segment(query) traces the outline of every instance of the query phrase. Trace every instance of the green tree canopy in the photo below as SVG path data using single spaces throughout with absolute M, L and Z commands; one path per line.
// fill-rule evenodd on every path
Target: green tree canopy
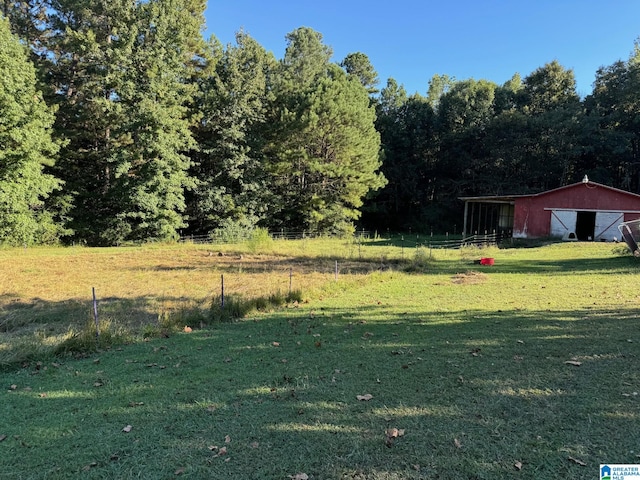
M 344 68 L 347 73 L 356 77 L 367 90 L 371 94 L 379 93 L 378 92 L 377 86 L 379 82 L 378 75 L 366 54 L 360 52 L 356 52 L 347 55 L 340 65 Z
M 51 138 L 51 128 L 54 120 L 53 111 L 45 103 L 41 93 L 36 90 L 36 77 L 34 65 L 29 61 L 27 49 L 11 34 L 8 20 L 0 16 L 0 242 L 17 245 L 55 241 L 61 232 L 54 222 L 52 213 L 47 210 L 45 202 L 51 192 L 61 187 L 60 181 L 44 171 L 45 167 L 52 166 L 60 145 Z
M 331 49 L 323 44 L 321 35 L 308 28 L 301 28 L 286 36 L 289 42 L 276 86 L 276 112 L 274 118 L 280 119 L 272 141 L 271 161 L 272 185 L 279 204 L 277 213 L 272 220 L 272 226 L 327 232 L 348 232 L 353 230 L 353 221 L 359 217 L 362 200 L 367 193 L 384 185 L 384 179 L 378 171 L 380 164 L 379 152 L 380 140 L 375 128 L 375 110 L 370 101 L 368 92 L 357 76 L 347 74 L 330 60 Z
M 214 66 L 211 74 L 202 80 L 198 109 L 201 114 L 195 133 L 199 150 L 194 154 L 192 172 L 198 183 L 193 193 L 190 207 L 192 228 L 200 233 L 237 223 L 248 228 L 254 227 L 267 216 L 269 204 L 269 187 L 266 176 L 264 151 L 267 140 L 265 134 L 267 117 L 271 103 L 271 78 L 277 67 L 275 58 L 245 32 L 239 32 L 236 36 L 236 45 L 229 45 L 223 52 L 221 47 L 211 47 L 218 52 L 213 55 Z
M 195 146 L 190 129 L 192 121 L 190 110 L 196 89 L 194 78 L 202 45 L 200 28 L 203 23 L 204 0 L 152 0 L 145 2 L 130 0 L 58 0 L 50 11 L 49 22 L 51 33 L 47 40 L 48 55 L 43 58 L 43 70 L 47 70 L 53 98 L 59 106 L 56 125 L 57 135 L 68 140 L 57 169 L 58 174 L 66 181 L 75 238 L 94 244 L 108 245 L 130 240 L 174 239 L 184 224 L 184 189 L 194 185 L 188 174 L 190 161 L 186 153 Z

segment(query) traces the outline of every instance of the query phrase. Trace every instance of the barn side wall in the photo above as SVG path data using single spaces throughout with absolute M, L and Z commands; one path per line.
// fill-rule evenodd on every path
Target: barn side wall
M 624 212 L 624 221 L 640 218 L 640 196 L 589 182 L 577 184 L 531 196 L 516 198 L 514 212 L 514 227 L 513 234 L 514 238 L 541 238 L 550 236 L 550 230 L 552 210 L 598 211 L 619 212 Z

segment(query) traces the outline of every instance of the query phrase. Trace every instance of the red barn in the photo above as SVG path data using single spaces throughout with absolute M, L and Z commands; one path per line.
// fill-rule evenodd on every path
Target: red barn
M 513 238 L 537 238 L 554 237 L 575 240 L 610 241 L 621 237 L 617 226 L 622 222 L 640 218 L 640 195 L 632 193 L 590 181 L 586 177 L 582 182 L 531 195 L 468 197 L 461 198 L 465 203 L 464 234 L 499 232 L 512 232 Z

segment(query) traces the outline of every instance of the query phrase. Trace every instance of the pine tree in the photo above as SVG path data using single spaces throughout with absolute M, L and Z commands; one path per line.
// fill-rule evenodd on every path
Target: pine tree
M 357 76 L 347 74 L 336 65 L 330 63 L 331 49 L 322 44 L 322 35 L 307 28 L 301 28 L 288 35 L 289 44 L 282 63 L 280 83 L 276 83 L 279 127 L 275 137 L 272 168 L 272 184 L 280 203 L 272 225 L 328 233 L 348 233 L 353 231 L 353 223 L 360 215 L 362 200 L 367 193 L 383 186 L 386 180 L 378 171 L 381 164 L 379 154 L 380 140 L 375 128 L 375 110 L 370 101 L 368 91 Z
M 135 240 L 159 239 L 164 240 L 177 238 L 180 229 L 186 226 L 184 212 L 186 208 L 184 190 L 196 186 L 188 174 L 190 163 L 187 152 L 196 146 L 192 135 L 189 108 L 194 97 L 196 88 L 193 78 L 198 67 L 198 57 L 203 47 L 200 29 L 203 24 L 204 0 L 155 0 L 137 5 L 138 30 L 133 45 L 132 65 L 125 74 L 124 85 L 118 93 L 126 120 L 118 126 L 120 135 L 131 139 L 131 143 L 116 153 L 118 168 L 117 175 L 121 201 L 116 219 L 129 230 L 125 238 Z
M 54 222 L 53 214 L 45 208 L 45 202 L 52 191 L 60 188 L 61 181 L 44 172 L 45 167 L 52 166 L 60 145 L 51 139 L 51 127 L 54 120 L 52 109 L 45 104 L 41 93 L 36 90 L 36 77 L 35 68 L 28 58 L 28 50 L 11 34 L 8 20 L 0 17 L 0 242 L 15 245 L 30 244 L 56 241 L 62 231 Z
M 187 152 L 195 146 L 190 129 L 193 120 L 189 110 L 195 91 L 194 77 L 198 68 L 204 5 L 203 0 L 153 0 L 146 2 L 131 0 L 59 0 L 50 15 L 51 34 L 47 45 L 49 53 L 46 58 L 52 92 L 59 106 L 56 129 L 60 137 L 69 140 L 57 170 L 67 183 L 67 193 L 73 205 L 71 223 L 77 238 L 93 244 L 108 245 L 128 241 L 175 238 L 184 224 L 184 189 L 194 186 L 188 175 L 190 163 Z

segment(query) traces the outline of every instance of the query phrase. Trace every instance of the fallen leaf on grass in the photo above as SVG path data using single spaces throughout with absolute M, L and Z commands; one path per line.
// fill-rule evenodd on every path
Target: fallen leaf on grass
M 208 449 L 213 452 L 218 452 L 214 456 L 214 458 L 221 456 L 223 456 L 227 454 L 227 447 L 220 447 L 213 445 L 215 446 L 209 446 Z
M 122 430 L 122 432 L 126 433 L 130 433 L 131 432 L 133 427 L 130 425 L 125 426 Z
M 130 402 L 129 405 L 129 407 L 134 407 L 143 406 L 144 404 L 144 402 Z
M 103 383 L 101 382 L 96 382 L 92 385 L 94 385 L 94 387 L 99 387 L 103 386 Z
M 362 401 L 368 401 L 372 399 L 374 397 L 370 394 L 367 394 L 363 395 L 357 395 L 357 400 Z
M 522 462 L 519 461 L 514 464 L 514 466 L 515 468 L 520 471 L 521 470 L 523 466 Z
M 305 473 L 298 473 L 294 475 L 290 475 L 289 478 L 292 480 L 308 480 L 309 478 L 307 474 Z
M 280 343 L 278 342 L 274 342 L 276 341 L 272 342 L 272 346 L 277 347 L 281 346 L 280 345 Z
M 462 444 L 460 440 L 456 438 L 454 438 L 454 443 L 455 447 L 459 449 L 460 448 L 462 447 Z
M 4 441 L 7 437 L 7 435 L 3 435 L 5 434 L 1 435 L 0 436 L 0 442 Z
M 10 387 L 10 390 L 16 390 L 18 388 L 16 384 L 12 384 Z
M 180 475 L 184 473 L 185 472 L 185 468 L 181 467 L 182 468 L 178 468 L 174 473 L 176 475 Z
M 402 429 L 392 428 L 391 429 L 387 429 L 386 432 L 387 436 L 394 438 L 404 436 L 406 430 Z
M 392 446 L 395 439 L 404 436 L 406 430 L 402 429 L 394 428 L 390 428 L 384 431 L 386 436 L 385 442 L 386 446 L 390 448 Z
M 569 361 L 565 361 L 564 363 L 568 365 L 577 366 L 581 366 L 582 362 L 577 361 L 573 361 L 571 360 Z
M 84 471 L 88 471 L 92 468 L 96 467 L 98 465 L 97 462 L 93 462 L 89 464 L 85 466 L 84 466 L 82 470 Z
M 586 466 L 587 464 L 583 461 L 582 460 L 571 457 L 568 457 L 568 460 L 581 466 Z
M 259 447 L 259 442 L 255 441 L 250 444 L 251 449 L 252 448 L 255 449 Z
M 231 437 L 228 435 L 226 435 L 225 438 L 225 443 L 230 443 L 231 441 Z

